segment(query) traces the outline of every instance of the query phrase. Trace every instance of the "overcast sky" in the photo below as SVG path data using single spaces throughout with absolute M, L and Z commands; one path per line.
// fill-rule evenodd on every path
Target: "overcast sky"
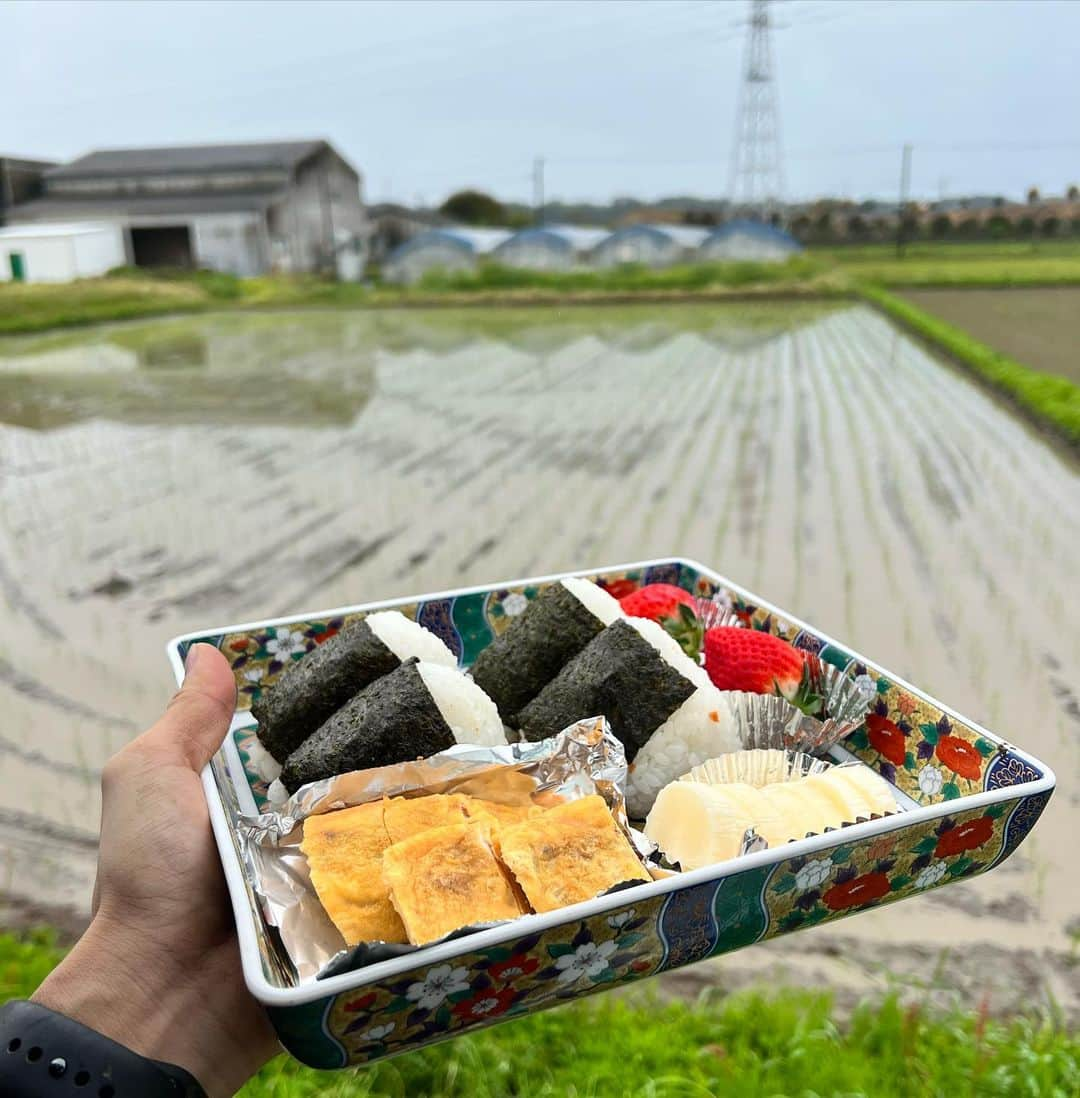
M 363 172 L 370 199 L 436 202 L 466 184 L 490 189 L 504 198 L 529 200 L 533 158 L 545 156 L 548 196 L 575 199 L 692 194 L 721 197 L 727 190 L 747 4 L 741 0 L 524 0 L 341 3 L 134 2 L 0 2 L 0 152 L 65 159 L 99 147 L 326 136 Z M 895 196 L 902 143 L 914 143 L 913 192 L 930 197 L 977 192 L 1019 195 L 1032 183 L 1053 194 L 1080 178 L 1080 1 L 1068 0 L 790 0 L 774 4 L 774 41 L 787 196 Z

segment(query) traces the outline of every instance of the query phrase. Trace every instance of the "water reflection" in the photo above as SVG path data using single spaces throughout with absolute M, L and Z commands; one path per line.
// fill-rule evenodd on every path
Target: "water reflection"
M 161 646 L 169 635 L 216 624 L 543 572 L 677 553 L 700 558 L 1046 758 L 1064 778 L 1077 773 L 1075 682 L 1080 681 L 1080 638 L 1069 616 L 1077 589 L 1080 489 L 1077 473 L 986 395 L 864 308 L 657 308 L 231 315 L 145 323 L 0 344 L 0 639 L 1 773 L 12 823 L 2 841 L 9 889 L 85 904 L 93 867 L 97 772 L 107 755 L 156 713 L 169 687 Z M 1080 911 L 1080 889 L 1054 836 L 1077 830 L 1080 808 L 1060 793 L 1021 858 L 961 892 L 986 913 L 979 926 L 1000 943 L 1037 932 L 1049 949 L 1068 948 L 1063 926 Z M 844 923 L 844 935 L 944 943 L 963 933 L 929 900 Z M 1030 911 L 1021 925 L 993 912 Z

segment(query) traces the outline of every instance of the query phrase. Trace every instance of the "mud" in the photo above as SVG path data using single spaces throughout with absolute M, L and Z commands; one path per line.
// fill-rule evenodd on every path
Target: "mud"
M 987 877 L 734 955 L 674 981 L 771 979 L 780 969 L 810 984 L 823 981 L 855 996 L 886 983 L 884 968 L 920 979 L 939 969 L 974 1002 L 986 988 L 1004 1005 L 1052 997 L 1074 1012 L 1078 998 L 1073 957 L 1080 893 L 1070 848 L 1080 820 L 1075 788 L 1080 727 L 1080 642 L 1075 619 L 1080 537 L 1080 475 L 999 404 L 864 307 L 820 311 L 796 304 L 775 308 L 741 306 L 547 311 L 258 314 L 157 321 L 0 343 L 0 799 L 0 920 L 15 911 L 86 913 L 94 872 L 99 772 L 105 760 L 160 710 L 173 688 L 162 648 L 169 635 L 219 624 L 550 571 L 676 554 L 694 556 L 811 622 L 1051 763 L 1063 786 L 1021 852 Z
M 1075 352 L 1080 338 L 1080 287 L 1057 287 L 997 289 L 933 289 L 904 291 L 901 295 L 919 307 L 964 330 L 995 349 L 1034 369 L 1063 376 L 1080 384 L 1080 356 Z

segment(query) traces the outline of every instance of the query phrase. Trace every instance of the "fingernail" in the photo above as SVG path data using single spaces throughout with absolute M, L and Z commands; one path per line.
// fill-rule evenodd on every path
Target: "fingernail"
M 205 645 L 203 644 L 195 644 L 189 650 L 185 659 L 185 672 L 189 674 L 194 671 L 201 656 L 201 652 Z

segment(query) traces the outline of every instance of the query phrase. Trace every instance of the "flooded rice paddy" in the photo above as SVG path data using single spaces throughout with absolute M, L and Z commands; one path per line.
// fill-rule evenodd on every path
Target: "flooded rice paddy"
M 692 974 L 737 983 L 764 973 L 861 991 L 890 966 L 911 980 L 988 993 L 995 1007 L 1049 993 L 1074 1010 L 1080 995 L 1070 957 L 1080 925 L 1080 886 L 1074 873 L 1080 716 L 1080 636 L 1076 614 L 1080 529 L 1080 476 L 993 399 L 862 306 L 824 310 L 802 306 L 229 315 L 125 325 L 0 343 L 0 774 L 0 891 L 41 904 L 87 909 L 94 867 L 99 771 L 106 758 L 159 712 L 172 687 L 162 647 L 170 635 L 217 624 L 551 571 L 678 554 L 699 559 L 826 631 L 1051 763 L 1062 785 L 1034 835 L 1009 863 L 986 877 L 737 955 Z

